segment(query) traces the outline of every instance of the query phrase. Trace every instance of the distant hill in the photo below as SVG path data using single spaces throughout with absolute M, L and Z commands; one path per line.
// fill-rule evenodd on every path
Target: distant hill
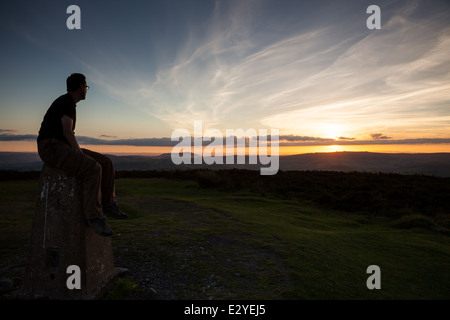
M 16 170 L 20 171 L 35 170 L 40 170 L 42 166 L 42 162 L 39 156 L 36 152 L 0 152 L 0 170 Z
M 359 152 L 336 152 L 334 153 L 316 153 L 295 155 L 282 157 L 280 160 L 282 170 L 313 170 L 336 171 L 342 171 L 347 172 L 352 171 L 375 172 L 385 172 L 407 174 L 418 174 L 447 177 L 450 177 L 450 153 L 419 153 L 415 154 L 399 153 L 381 153 Z
M 385 153 L 355 152 L 337 152 L 333 153 L 313 153 L 288 156 L 280 156 L 280 170 L 287 171 L 339 171 L 348 172 L 352 171 L 367 172 L 385 172 L 405 174 L 418 174 L 445 177 L 450 177 L 450 153 L 421 153 L 413 154 L 399 153 L 395 154 Z M 213 169 L 250 169 L 259 170 L 261 165 L 250 165 L 247 158 L 244 164 L 210 165 L 204 164 L 176 165 L 172 162 L 170 154 L 163 154 L 158 156 L 125 156 L 109 155 L 114 163 L 116 170 L 151 170 L 192 169 L 208 168 Z M 37 153 L 0 152 L 0 170 L 14 170 L 21 171 L 40 170 L 43 164 Z

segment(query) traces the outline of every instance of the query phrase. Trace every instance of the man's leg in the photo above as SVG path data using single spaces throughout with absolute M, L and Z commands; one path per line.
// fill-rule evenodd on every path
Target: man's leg
M 101 189 L 102 197 L 101 202 L 104 208 L 112 206 L 116 203 L 115 186 L 115 171 L 114 167 L 110 158 L 106 156 L 96 152 L 86 149 L 82 149 L 83 153 L 96 161 L 100 165 L 102 170 L 101 185 Z
M 105 215 L 110 216 L 121 219 L 125 219 L 129 216 L 124 212 L 119 209 L 116 199 L 115 188 L 115 170 L 112 162 L 110 158 L 102 154 L 86 149 L 82 149 L 83 153 L 87 155 L 99 163 L 102 169 L 102 178 L 101 183 L 102 199 L 103 211 Z

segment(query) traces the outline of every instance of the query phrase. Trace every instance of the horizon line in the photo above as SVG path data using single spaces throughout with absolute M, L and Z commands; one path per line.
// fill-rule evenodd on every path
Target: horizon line
M 367 140 L 322 138 L 318 137 L 299 136 L 289 135 L 280 135 L 278 140 L 280 147 L 325 146 L 331 146 L 335 145 L 340 146 L 375 145 L 409 145 L 432 144 L 450 144 L 450 138 L 420 138 L 398 139 L 377 139 Z M 169 137 L 153 138 L 144 138 L 114 139 L 110 140 L 85 136 L 77 136 L 78 143 L 85 145 L 97 145 L 149 147 L 173 147 L 179 144 L 179 141 L 172 141 Z M 36 141 L 38 135 L 34 134 L 15 135 L 14 134 L 0 134 L 0 141 Z M 212 143 L 212 140 L 221 139 L 225 142 L 226 137 L 201 137 L 203 146 L 206 146 Z M 183 138 L 201 139 L 187 136 Z M 246 140 L 251 139 L 245 136 Z M 228 145 L 223 142 L 223 146 Z M 204 141 L 205 138 L 210 141 Z M 254 139 L 257 137 L 251 137 Z

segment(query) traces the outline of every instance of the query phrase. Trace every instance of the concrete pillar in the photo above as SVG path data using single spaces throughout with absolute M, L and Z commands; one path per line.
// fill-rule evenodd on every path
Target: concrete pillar
M 32 298 L 67 299 L 96 299 L 102 294 L 105 287 L 111 280 L 126 269 L 114 267 L 111 241 L 111 237 L 104 237 L 97 235 L 93 229 L 88 225 L 84 215 L 81 188 L 80 184 L 75 177 L 69 177 L 63 171 L 44 165 L 40 177 L 40 192 L 37 199 L 29 249 L 28 265 L 25 272 L 24 285 L 25 294 Z M 80 288 L 69 289 L 77 282 L 77 272 L 68 270 L 69 266 L 78 266 L 80 271 Z M 67 284 L 69 278 L 69 288 Z

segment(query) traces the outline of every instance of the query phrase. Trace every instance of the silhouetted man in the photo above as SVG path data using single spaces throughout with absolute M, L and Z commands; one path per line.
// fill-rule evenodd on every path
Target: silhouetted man
M 76 121 L 76 103 L 86 98 L 88 88 L 85 76 L 79 73 L 74 73 L 67 78 L 67 93 L 56 99 L 47 111 L 43 119 L 37 140 L 39 157 L 49 166 L 61 169 L 69 175 L 76 176 L 81 179 L 83 194 L 83 209 L 89 225 L 101 236 L 112 236 L 112 231 L 106 221 L 106 215 L 118 218 L 127 218 L 127 214 L 120 210 L 115 198 L 115 184 L 114 179 L 115 171 L 111 160 L 103 155 L 89 150 L 80 148 L 74 133 Z

